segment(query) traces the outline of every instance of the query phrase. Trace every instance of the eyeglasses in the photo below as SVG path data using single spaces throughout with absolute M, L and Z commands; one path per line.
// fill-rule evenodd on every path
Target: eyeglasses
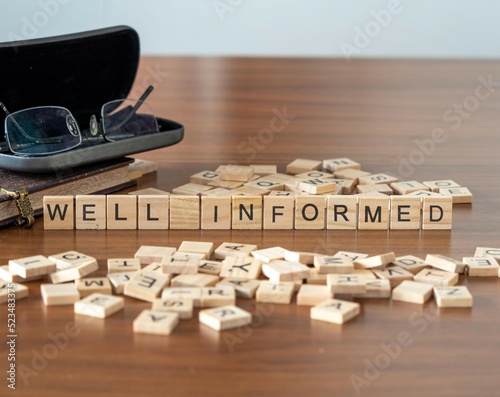
M 89 133 L 83 135 L 75 118 L 67 108 L 56 106 L 46 106 L 30 108 L 10 113 L 1 101 L 0 106 L 6 114 L 5 123 L 5 139 L 8 146 L 4 148 L 17 155 L 32 156 L 41 156 L 53 154 L 73 149 L 87 142 L 102 140 L 113 142 L 138 136 L 159 132 L 158 123 L 149 105 L 144 102 L 154 88 L 150 85 L 138 100 L 125 99 L 115 100 L 102 105 L 100 120 L 94 115 L 90 118 Z

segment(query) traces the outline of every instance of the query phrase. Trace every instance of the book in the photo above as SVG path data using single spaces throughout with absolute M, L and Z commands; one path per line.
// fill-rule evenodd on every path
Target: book
M 130 158 L 120 158 L 67 169 L 65 172 L 37 174 L 33 173 L 20 173 L 0 168 L 0 187 L 10 191 L 26 190 L 36 216 L 42 215 L 43 209 L 43 196 L 48 195 L 63 195 L 109 194 L 137 184 L 129 175 L 129 166 L 134 160 Z M 13 224 L 19 215 L 15 201 L 8 194 L 0 194 L 0 228 Z

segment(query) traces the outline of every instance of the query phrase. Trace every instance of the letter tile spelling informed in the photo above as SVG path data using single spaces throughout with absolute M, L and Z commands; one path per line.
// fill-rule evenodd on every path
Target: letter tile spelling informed
M 413 280 L 414 275 L 406 270 L 400 267 L 396 266 L 390 266 L 382 270 L 382 269 L 373 270 L 373 272 L 378 278 L 383 279 L 389 280 L 391 288 L 393 288 L 397 286 L 406 280 Z
M 200 197 L 195 195 L 170 195 L 170 229 L 176 230 L 177 229 L 199 229 L 200 225 Z
M 226 305 L 228 306 L 217 307 L 217 308 L 201 310 L 199 313 L 199 319 L 200 323 L 209 327 L 217 331 L 221 331 L 245 326 L 251 324 L 252 320 L 252 315 L 248 312 L 234 305 Z
M 366 193 L 358 195 L 358 207 L 359 211 L 358 216 L 358 229 L 363 230 L 385 230 L 389 228 L 389 210 L 390 198 L 382 193 L 374 192 L 372 193 Z
M 43 201 L 44 215 L 44 229 L 48 230 L 52 229 L 59 230 L 75 229 L 74 196 L 44 196 Z
M 218 287 L 206 287 L 201 289 L 201 299 L 200 303 L 201 307 L 217 307 L 227 305 L 234 305 L 236 302 L 236 296 L 235 289 L 232 287 L 216 286 Z
M 183 241 L 179 247 L 177 252 L 190 253 L 194 253 L 203 254 L 205 259 L 210 259 L 214 249 L 214 242 L 205 242 L 187 241 Z
M 459 277 L 457 273 L 452 273 L 440 270 L 434 269 L 425 269 L 418 273 L 414 277 L 414 281 L 429 284 L 435 286 L 454 286 L 458 281 Z
M 398 266 L 408 271 L 413 274 L 417 274 L 422 270 L 429 267 L 424 260 L 415 256 L 411 255 L 406 255 L 404 256 L 396 257 L 396 260 L 392 262 L 396 266 Z
M 360 307 L 359 303 L 336 299 L 330 299 L 319 304 L 311 308 L 310 315 L 311 319 L 337 324 L 343 324 L 348 321 L 359 315 L 360 311 Z
M 74 303 L 74 310 L 76 314 L 79 314 L 97 318 L 106 318 L 123 309 L 124 305 L 124 298 L 96 293 Z
M 452 226 L 452 207 L 453 205 L 451 196 L 443 196 L 439 197 L 435 196 L 429 196 L 427 197 L 423 197 L 422 218 L 422 229 L 427 230 L 449 230 Z
M 263 202 L 264 207 L 263 212 L 263 228 L 269 230 L 292 230 L 294 226 L 295 193 L 284 191 L 275 191 L 264 197 Z
M 434 254 L 428 254 L 425 259 L 425 263 L 435 268 L 449 272 L 454 273 L 465 273 L 466 264 L 460 261 L 442 255 Z
M 111 284 L 108 278 L 104 277 L 96 277 L 94 278 L 87 278 L 76 280 L 75 281 L 76 286 L 81 297 L 83 298 L 94 293 L 100 293 L 106 295 L 112 295 L 112 289 Z
M 354 265 L 352 261 L 345 256 L 340 255 L 336 256 L 327 256 L 319 255 L 314 257 L 314 265 L 319 274 L 348 274 L 353 273 Z
M 463 261 L 467 266 L 467 272 L 468 276 L 473 277 L 497 277 L 500 269 L 498 262 L 496 261 L 494 257 L 464 257 Z
M 154 246 L 148 246 L 144 245 L 139 248 L 139 250 L 135 253 L 134 258 L 139 260 L 141 264 L 150 264 L 156 262 L 161 262 L 164 257 L 171 256 L 176 252 L 176 248 L 172 247 Z
M 81 230 L 90 229 L 102 230 L 107 228 L 106 203 L 106 195 L 75 195 L 75 224 L 76 228 Z
M 290 304 L 295 290 L 295 284 L 292 282 L 282 282 L 276 283 L 269 281 L 262 281 L 256 292 L 256 302 L 265 303 L 286 304 Z
M 48 258 L 44 256 L 40 255 L 29 257 L 9 260 L 8 264 L 9 268 L 9 272 L 13 275 L 17 275 L 25 279 L 36 277 L 44 276 L 48 274 L 52 273 L 56 271 L 56 263 Z
M 257 230 L 262 229 L 262 196 L 232 196 L 232 229 L 249 230 Z
M 0 281 L 0 304 L 8 302 L 9 296 L 9 290 L 13 290 L 15 291 L 14 295 L 16 300 L 22 299 L 28 297 L 29 293 L 29 288 L 24 285 L 18 283 L 4 282 Z M 9 284 L 14 284 L 12 285 Z
M 204 260 L 200 260 L 198 266 L 198 271 L 199 273 L 215 275 L 219 275 L 222 269 L 222 262 L 218 261 Z
M 76 285 L 72 283 L 66 284 L 42 284 L 40 287 L 41 291 L 41 295 L 44 303 L 47 306 L 68 305 L 72 305 L 80 299 L 80 294 L 78 289 Z
M 224 259 L 229 256 L 249 256 L 251 252 L 257 249 L 257 246 L 253 244 L 236 243 L 228 242 L 223 242 L 219 247 L 215 249 L 214 254 L 215 259 Z
M 108 273 L 131 272 L 141 270 L 141 264 L 139 259 L 131 258 L 112 258 L 107 260 Z
M 237 278 L 230 277 L 222 280 L 216 284 L 217 288 L 222 286 L 227 287 L 231 287 L 235 289 L 236 297 L 250 299 L 254 297 L 257 290 L 260 285 L 261 281 L 253 279 Z
M 204 287 L 215 286 L 219 280 L 219 276 L 204 274 L 181 274 L 172 278 L 171 283 L 171 287 Z
M 453 286 L 451 287 L 434 287 L 434 297 L 439 308 L 456 308 L 473 307 L 473 298 L 466 286 Z
M 206 230 L 227 230 L 231 229 L 232 219 L 232 197 L 229 190 L 230 195 L 220 197 L 207 195 L 201 197 L 201 229 Z
M 157 335 L 170 335 L 179 323 L 179 314 L 170 312 L 149 310 L 143 310 L 133 322 L 133 333 L 141 333 Z
M 432 297 L 433 290 L 433 286 L 429 284 L 413 281 L 406 280 L 392 290 L 392 300 L 418 304 L 423 304 Z
M 168 298 L 164 299 L 162 298 L 158 298 L 153 301 L 151 310 L 156 311 L 173 312 L 178 314 L 181 320 L 187 319 L 191 319 L 193 316 L 193 311 L 194 303 L 192 299 L 184 299 Z
M 115 294 L 123 294 L 125 286 L 136 273 L 136 271 L 132 271 L 134 272 L 114 273 L 109 273 L 107 276 L 112 286 L 113 290 Z
M 303 284 L 298 292 L 297 297 L 297 305 L 309 306 L 313 306 L 332 298 L 332 294 L 329 289 L 326 285 L 317 285 Z
M 293 281 L 302 280 L 307 278 L 309 274 L 309 267 L 305 265 L 299 263 L 291 262 L 283 260 L 274 260 L 269 263 L 262 265 L 262 271 L 265 276 L 268 277 L 271 282 L 278 283 L 284 281 Z
M 295 229 L 299 230 L 308 229 L 325 229 L 326 196 L 319 196 L 305 195 L 303 196 L 297 196 L 295 204 Z
M 421 214 L 422 202 L 421 197 L 415 196 L 390 196 L 390 230 L 417 230 L 421 228 Z
M 168 285 L 170 281 L 170 276 L 165 274 L 162 275 L 157 273 L 142 270 L 137 272 L 125 286 L 124 289 L 124 295 L 145 301 L 152 302 L 160 296 L 164 287 Z
M 143 230 L 164 230 L 169 228 L 169 206 L 170 200 L 168 195 L 140 195 L 138 198 L 138 229 Z
M 124 230 L 130 230 L 137 229 L 137 196 L 133 195 L 108 195 L 106 204 L 107 206 L 107 229 Z
M 167 274 L 196 274 L 198 271 L 199 261 L 205 259 L 203 254 L 196 254 L 177 252 L 172 255 L 163 258 L 161 262 L 163 266 L 163 272 Z
M 164 288 L 161 294 L 161 299 L 192 300 L 194 307 L 200 307 L 201 303 L 201 298 L 202 292 L 201 288 L 188 287 L 176 288 L 168 287 Z
M 332 195 L 327 195 L 327 229 L 332 230 L 336 229 L 341 230 L 355 230 L 357 227 L 358 205 L 358 200 L 356 196 Z

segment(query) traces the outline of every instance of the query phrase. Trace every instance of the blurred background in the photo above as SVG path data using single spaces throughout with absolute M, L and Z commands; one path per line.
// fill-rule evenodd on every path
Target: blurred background
M 141 37 L 142 53 L 161 55 L 338 57 L 349 59 L 357 57 L 488 58 L 500 58 L 500 26 L 498 19 L 500 12 L 500 2 L 492 0 L 307 0 L 61 0 L 9 1 L 3 0 L 0 15 L 0 41 L 5 42 L 58 35 L 124 24 L 135 28 Z

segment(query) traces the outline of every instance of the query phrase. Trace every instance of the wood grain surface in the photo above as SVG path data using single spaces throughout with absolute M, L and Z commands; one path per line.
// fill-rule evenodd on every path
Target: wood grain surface
M 454 206 L 452 231 L 334 231 L 318 230 L 284 231 L 207 230 L 123 231 L 44 231 L 40 219 L 32 230 L 6 229 L 0 231 L 1 265 L 14 258 L 76 250 L 98 258 L 100 269 L 96 276 L 105 275 L 107 258 L 132 256 L 141 245 L 179 246 L 183 240 L 252 243 L 264 248 L 278 245 L 288 249 L 330 254 L 342 250 L 374 255 L 394 251 L 397 256 L 435 253 L 454 257 L 473 256 L 476 246 L 499 247 L 500 199 L 499 173 L 500 121 L 500 88 L 483 82 L 500 80 L 499 61 L 421 60 L 346 60 L 325 59 L 177 58 L 143 57 L 133 93 L 151 83 L 157 87 L 148 100 L 157 114 L 185 124 L 185 139 L 178 145 L 135 156 L 159 163 L 158 173 L 144 177 L 137 186 L 169 190 L 188 182 L 189 176 L 203 170 L 214 170 L 219 164 L 277 164 L 281 172 L 294 158 L 322 159 L 348 157 L 360 163 L 365 171 L 387 173 L 406 180 L 452 179 L 474 192 L 474 204 Z M 238 299 L 237 305 L 253 313 L 252 326 L 218 333 L 198 323 L 197 319 L 182 322 L 169 337 L 133 334 L 132 321 L 151 304 L 126 297 L 125 309 L 103 321 L 75 315 L 72 307 L 44 307 L 38 282 L 29 283 L 30 297 L 17 303 L 17 388 L 13 392 L 6 387 L 7 344 L 0 344 L 0 395 L 68 397 L 73 396 L 312 396 L 500 396 L 497 374 L 500 363 L 500 284 L 498 278 L 468 278 L 462 275 L 459 283 L 468 286 L 474 298 L 473 309 L 438 309 L 433 300 L 423 306 L 380 299 L 360 299 L 361 314 L 343 326 L 310 320 L 309 306 L 258 304 L 253 300 Z M 6 305 L 0 305 L 0 330 L 6 340 Z

